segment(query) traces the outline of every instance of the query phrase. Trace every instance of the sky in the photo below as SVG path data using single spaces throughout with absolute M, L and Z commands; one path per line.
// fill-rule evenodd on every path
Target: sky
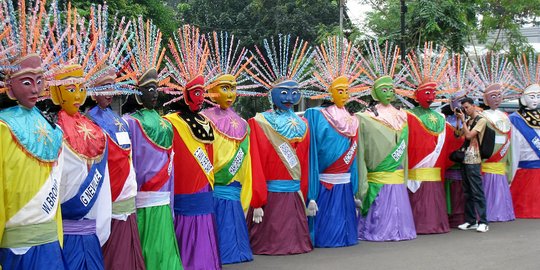
M 360 3 L 360 0 L 346 0 L 346 4 L 349 11 L 348 14 L 354 24 L 355 24 L 359 27 L 363 26 L 363 24 L 365 17 L 365 13 L 371 10 L 371 8 L 369 5 L 365 5 Z

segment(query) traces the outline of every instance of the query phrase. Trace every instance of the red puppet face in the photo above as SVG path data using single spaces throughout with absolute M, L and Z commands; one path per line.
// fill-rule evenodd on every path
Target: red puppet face
M 186 85 L 186 90 L 184 93 L 184 100 L 189 107 L 192 112 L 197 112 L 201 110 L 204 100 L 204 92 L 205 94 L 204 85 L 204 77 L 198 76 Z
M 433 82 L 429 82 L 429 83 L 422 84 L 416 91 L 415 93 L 416 99 L 420 105 L 422 107 L 427 109 L 434 101 L 436 96 L 436 92 L 435 87 L 436 89 L 437 84 Z

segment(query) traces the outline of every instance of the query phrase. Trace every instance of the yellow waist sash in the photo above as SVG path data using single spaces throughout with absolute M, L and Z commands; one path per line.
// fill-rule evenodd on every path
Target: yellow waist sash
M 368 182 L 382 184 L 403 184 L 404 182 L 404 169 L 400 169 L 393 172 L 383 172 L 385 171 L 377 172 L 369 172 L 367 175 Z
M 408 179 L 412 180 L 421 181 L 441 181 L 441 169 L 439 168 L 418 168 L 416 169 L 412 169 L 408 170 Z
M 506 164 L 502 162 L 487 162 L 481 164 L 481 171 L 484 173 L 488 173 L 501 175 L 505 175 L 506 173 Z
M 58 239 L 57 225 L 55 221 L 52 221 L 43 223 L 22 226 L 5 228 L 0 247 L 6 248 L 31 247 L 49 243 L 59 240 Z

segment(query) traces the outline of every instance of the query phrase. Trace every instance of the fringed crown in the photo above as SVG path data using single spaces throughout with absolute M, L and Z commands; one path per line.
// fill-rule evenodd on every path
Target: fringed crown
M 359 93 L 368 89 L 360 84 L 360 81 L 357 80 L 362 73 L 362 66 L 361 55 L 357 49 L 349 42 L 345 38 L 341 38 L 337 36 L 333 36 L 328 38 L 325 42 L 316 47 L 313 53 L 314 57 L 314 70 L 312 74 L 312 84 L 320 91 L 314 91 L 304 90 L 304 95 L 309 96 L 313 99 L 329 98 L 329 93 L 320 93 L 328 91 L 336 82 L 336 78 L 347 82 L 350 93 Z M 352 94 L 350 98 L 354 98 Z
M 208 59 L 210 54 L 207 40 L 204 34 L 201 34 L 199 29 L 190 25 L 185 25 L 178 29 L 174 35 L 174 39 L 170 37 L 168 45 L 172 58 L 166 57 L 166 68 L 170 76 L 176 83 L 169 82 L 165 84 L 171 89 L 168 93 L 180 96 L 166 103 L 165 105 L 180 100 L 186 92 L 198 86 L 204 86 L 208 81 L 207 77 L 215 71 L 207 69 Z M 217 69 L 217 64 L 215 68 Z
M 519 93 L 527 92 L 532 91 L 536 92 L 540 91 L 540 55 L 536 56 L 531 53 L 529 54 L 523 54 L 514 61 L 514 74 L 515 82 L 514 87 L 509 87 Z
M 364 48 L 367 53 L 367 57 L 361 56 L 362 62 L 362 66 L 364 73 L 359 79 L 364 85 L 371 88 L 371 91 L 362 93 L 363 95 L 367 95 L 371 93 L 372 97 L 375 99 L 373 91 L 377 87 L 388 84 L 392 84 L 395 90 L 396 97 L 406 104 L 410 104 L 402 98 L 403 95 L 407 96 L 409 92 L 400 88 L 406 79 L 406 70 L 400 63 L 400 48 L 387 40 L 381 47 L 378 40 L 376 39 L 364 42 Z
M 21 60 L 30 57 L 39 57 L 42 63 L 41 67 L 44 72 L 45 83 L 49 83 L 51 69 L 58 61 L 59 56 L 65 55 L 64 48 L 60 45 L 67 35 L 67 31 L 61 31 L 56 23 L 49 21 L 57 11 L 57 5 L 56 1 L 52 2 L 48 11 L 46 8 L 46 0 L 35 1 L 32 6 L 27 8 L 26 1 L 22 0 L 17 1 L 18 5 L 16 10 L 11 0 L 0 0 L 0 71 L 6 79 L 18 72 L 20 68 L 19 64 Z M 4 82 L 0 82 L 0 93 L 6 90 Z
M 270 40 L 264 39 L 263 43 L 265 54 L 262 53 L 258 46 L 255 46 L 255 52 L 251 52 L 254 60 L 250 62 L 250 67 L 247 71 L 253 81 L 260 86 L 269 91 L 278 84 L 284 81 L 294 81 L 299 84 L 300 88 L 303 88 L 309 84 L 310 69 L 308 69 L 312 56 L 312 48 L 304 41 L 297 37 L 293 45 L 291 42 L 291 35 L 279 35 L 276 41 L 273 37 Z
M 256 96 L 261 94 L 253 91 L 247 91 L 247 89 L 252 89 L 258 86 L 254 84 L 245 84 L 250 79 L 244 69 L 248 66 L 252 59 L 247 57 L 249 51 L 245 47 L 241 47 L 238 39 L 226 32 L 213 32 L 208 35 L 209 53 L 209 60 L 206 69 L 207 69 L 208 89 L 212 88 L 215 84 L 220 82 L 215 80 L 224 75 L 233 75 L 237 84 L 237 93 L 241 96 Z
M 513 77 L 513 73 L 512 66 L 508 58 L 501 54 L 488 53 L 488 54 L 478 57 L 477 61 L 473 62 L 474 73 L 472 78 L 475 90 L 474 96 L 475 95 L 479 97 L 485 93 L 496 87 L 503 92 L 503 99 L 512 99 L 517 90 L 516 83 Z
M 165 48 L 161 48 L 162 33 L 150 20 L 144 21 L 140 15 L 133 25 L 133 38 L 129 37 L 130 42 L 127 50 L 131 51 L 129 64 L 123 66 L 124 75 L 119 78 L 123 80 L 128 78 L 134 81 L 137 86 L 143 86 L 149 83 L 155 83 L 159 86 L 156 90 L 161 91 L 165 91 L 170 88 L 164 87 L 164 84 L 168 82 L 168 75 L 166 69 L 159 70 L 165 54 Z
M 407 79 L 400 86 L 405 90 L 409 90 L 408 92 L 404 91 L 403 94 L 411 98 L 414 98 L 414 93 L 423 89 L 434 88 L 439 95 L 446 93 L 443 87 L 446 73 L 451 63 L 445 47 L 440 47 L 434 46 L 432 42 L 426 42 L 423 49 L 418 48 L 407 55 L 406 64 Z
M 471 69 L 469 59 L 465 56 L 456 53 L 450 55 L 450 65 L 447 71 L 446 76 L 446 80 L 442 84 L 442 86 L 445 90 L 447 101 L 456 101 L 469 95 L 473 98 L 477 98 L 474 91 L 475 89 L 475 84 L 473 83 L 473 79 L 475 75 L 473 69 Z

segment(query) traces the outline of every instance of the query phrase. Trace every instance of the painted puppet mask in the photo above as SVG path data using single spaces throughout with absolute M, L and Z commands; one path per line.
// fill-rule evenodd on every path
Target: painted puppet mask
M 415 92 L 415 95 L 416 99 L 420 105 L 422 107 L 426 109 L 430 107 L 431 103 L 433 103 L 435 99 L 436 95 L 436 91 L 437 83 L 433 82 L 429 82 L 421 84 Z
M 271 91 L 271 95 L 272 103 L 280 110 L 288 110 L 292 108 L 296 104 L 300 101 L 301 94 L 299 90 L 299 85 L 297 82 L 290 80 L 284 81 L 274 86 Z
M 51 86 L 51 96 L 52 100 L 56 105 L 60 105 L 63 110 L 69 115 L 73 115 L 79 111 L 79 107 L 85 102 L 87 92 L 81 83 L 73 83 L 68 81 L 65 85 Z M 60 80 L 81 79 L 83 76 L 83 68 L 79 65 L 69 65 L 64 67 L 60 70 L 59 74 L 54 77 L 56 80 Z
M 233 104 L 236 99 L 237 95 L 236 88 L 237 83 L 235 77 L 229 74 L 226 74 L 219 77 L 215 80 L 216 85 L 209 89 L 209 92 L 212 94 L 211 99 L 218 104 L 220 108 L 224 110 L 228 108 Z
M 157 71 L 153 68 L 148 70 L 140 77 L 139 82 L 138 89 L 141 93 L 141 95 L 135 95 L 137 102 L 145 108 L 150 109 L 154 109 L 157 104 L 158 95 L 157 86 L 158 81 L 157 80 Z
M 385 76 L 378 78 L 374 83 L 373 88 L 371 92 L 371 94 L 374 99 L 374 100 L 378 101 L 385 106 L 390 104 L 395 98 L 395 92 L 392 78 L 389 76 Z
M 333 81 L 331 86 L 330 87 L 329 91 L 331 95 L 333 101 L 335 105 L 339 108 L 343 108 L 345 104 L 349 99 L 349 85 L 348 78 L 344 76 L 340 76 Z
M 96 101 L 99 107 L 103 109 L 107 108 L 112 103 L 113 97 L 113 89 L 104 89 L 99 91 L 104 93 L 98 93 L 91 98 Z M 103 73 L 100 77 L 96 79 L 94 83 L 94 87 L 103 87 L 114 84 L 114 82 L 116 75 L 113 69 L 109 69 L 109 70 Z
M 536 84 L 533 84 L 526 88 L 522 94 L 520 98 L 520 102 L 529 110 L 535 110 L 540 102 L 540 85 Z
M 204 77 L 200 75 L 191 80 L 186 86 L 184 93 L 184 100 L 187 105 L 192 112 L 196 112 L 200 111 L 204 102 L 204 91 L 205 93 L 204 84 Z
M 9 75 L 9 79 L 7 80 L 8 96 L 12 99 L 16 100 L 22 106 L 29 109 L 34 107 L 37 101 L 39 96 L 43 90 L 44 84 L 42 76 L 43 76 L 43 70 L 41 67 L 41 59 L 38 55 L 32 54 L 23 58 L 14 64 L 19 66 L 19 69 L 12 74 Z
M 484 94 L 484 101 L 490 108 L 494 110 L 498 108 L 502 102 L 503 98 L 502 97 L 502 85 L 496 83 L 490 85 L 485 89 Z

